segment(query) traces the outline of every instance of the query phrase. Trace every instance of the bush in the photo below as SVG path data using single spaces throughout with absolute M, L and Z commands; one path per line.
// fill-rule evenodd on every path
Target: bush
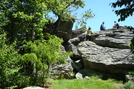
M 22 79 L 22 75 L 18 72 L 21 68 L 20 61 L 21 63 L 22 57 L 22 56 L 18 54 L 18 51 L 16 50 L 15 49 L 16 44 L 15 43 L 8 45 L 7 42 L 6 38 L 6 34 L 1 34 L 0 37 L 0 87 L 3 89 L 14 89 L 14 88 L 19 86 L 20 84 L 21 86 L 20 81 L 24 81 L 25 79 L 24 75 Z
M 53 35 L 48 34 L 44 35 L 46 36 L 47 40 L 42 39 L 38 40 L 33 41 L 35 42 L 30 41 L 23 45 L 24 50 L 25 54 L 23 56 L 23 60 L 27 63 L 28 61 L 32 65 L 30 70 L 34 70 L 30 72 L 32 73 L 29 73 L 32 78 L 31 82 L 32 81 L 34 81 L 35 85 L 37 83 L 44 83 L 44 79 L 49 77 L 49 73 L 51 66 L 51 65 L 64 63 L 66 62 L 65 59 L 67 59 L 68 56 L 72 54 L 69 52 L 61 52 L 61 45 L 63 41 L 63 40 Z

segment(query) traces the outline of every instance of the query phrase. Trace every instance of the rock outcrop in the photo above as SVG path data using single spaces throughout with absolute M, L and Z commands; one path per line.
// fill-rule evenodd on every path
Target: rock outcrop
M 72 32 L 72 38 L 73 38 L 77 37 L 83 33 L 85 33 L 86 29 L 82 28 L 74 30 Z
M 74 23 L 71 19 L 70 21 L 60 21 L 60 22 L 57 29 L 58 29 L 58 32 L 56 34 L 58 37 L 63 38 L 63 39 L 65 42 L 69 40 L 70 38 L 71 40 L 72 32 L 72 28 Z
M 83 33 L 80 35 L 74 38 L 69 40 L 67 45 L 65 46 L 67 51 L 71 51 L 73 52 L 72 61 L 72 66 L 74 67 L 76 74 L 77 75 L 78 75 L 77 73 L 83 73 L 79 71 L 81 71 L 84 69 L 91 69 L 102 72 L 111 74 L 120 76 L 121 75 L 125 76 L 126 75 L 131 71 L 134 71 L 134 65 L 133 56 L 134 56 L 131 52 L 129 48 L 130 42 L 134 35 L 133 34 L 127 27 L 122 27 L 119 29 L 110 29 L 103 31 L 94 32 L 94 33 L 92 36 L 92 40 L 90 41 L 85 41 L 85 33 Z M 84 76 L 82 77 L 88 76 L 89 73 L 85 73 L 87 74 L 81 74 Z

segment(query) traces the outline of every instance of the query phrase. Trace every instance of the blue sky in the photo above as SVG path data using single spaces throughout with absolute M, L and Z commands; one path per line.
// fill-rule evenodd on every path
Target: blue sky
M 86 6 L 84 8 L 77 10 L 77 14 L 78 13 L 80 14 L 76 16 L 78 16 L 84 12 L 86 10 L 91 9 L 91 10 L 95 15 L 94 17 L 87 20 L 87 24 L 86 27 L 88 28 L 89 25 L 91 27 L 93 32 L 95 31 L 99 31 L 101 29 L 99 29 L 102 22 L 105 22 L 105 25 L 106 29 L 109 29 L 113 27 L 114 23 L 114 21 L 118 21 L 119 15 L 117 18 L 117 15 L 113 12 L 114 8 L 112 8 L 109 4 L 113 2 L 115 2 L 118 0 L 82 0 L 85 2 Z M 132 16 L 128 17 L 125 21 L 119 22 L 118 22 L 120 26 L 134 26 L 134 21 L 133 23 L 134 19 L 134 16 Z M 73 29 L 74 31 L 75 29 L 75 23 Z

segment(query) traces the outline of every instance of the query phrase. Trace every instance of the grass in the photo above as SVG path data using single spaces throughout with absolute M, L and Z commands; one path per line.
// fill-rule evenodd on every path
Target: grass
M 97 72 L 93 72 L 95 71 L 90 70 L 90 75 L 89 73 L 90 77 L 87 79 L 67 79 L 55 80 L 51 79 L 47 80 L 47 83 L 51 84 L 51 85 L 50 89 L 125 89 L 121 87 L 125 87 L 123 85 L 123 81 L 116 80 L 109 75 L 104 74 Z M 85 74 L 87 74 L 86 72 Z
M 93 78 L 89 79 L 76 79 L 66 80 L 68 79 L 56 80 L 57 81 L 53 80 L 53 82 L 51 79 L 51 83 L 53 83 L 50 89 L 117 89 L 117 85 L 116 87 L 115 85 L 117 82 L 110 79 L 111 80 L 104 80 L 106 81 L 102 80 L 91 79 Z

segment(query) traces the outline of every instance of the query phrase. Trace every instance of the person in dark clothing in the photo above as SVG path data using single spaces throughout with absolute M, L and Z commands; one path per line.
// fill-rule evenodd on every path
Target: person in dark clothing
M 105 30 L 104 23 L 103 21 L 100 27 L 101 32 L 103 30 Z
M 114 22 L 114 26 L 112 27 L 118 29 L 120 27 L 118 23 L 115 21 Z

